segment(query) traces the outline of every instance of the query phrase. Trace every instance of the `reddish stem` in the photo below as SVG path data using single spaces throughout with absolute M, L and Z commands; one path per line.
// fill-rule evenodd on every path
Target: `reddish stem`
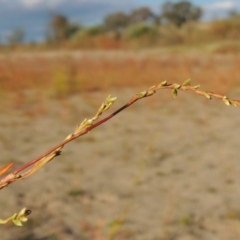
M 22 171 L 31 166 L 39 161 L 43 158 L 55 151 L 59 148 L 79 137 L 87 133 L 93 129 L 104 123 L 122 111 L 131 105 L 136 101 L 139 99 L 134 97 L 126 104 L 108 116 L 103 119 L 99 121 L 87 128 L 83 131 L 77 134 L 72 134 L 72 136 L 70 138 L 63 141 L 57 145 L 53 147 L 43 154 L 35 158 L 29 162 L 20 167 L 13 172 L 13 174 L 18 174 Z

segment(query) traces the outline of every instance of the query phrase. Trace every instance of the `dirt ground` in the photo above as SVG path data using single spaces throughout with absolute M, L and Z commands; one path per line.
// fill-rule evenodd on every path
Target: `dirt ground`
M 54 160 L 28 179 L 14 183 L 0 192 L 1 218 L 5 218 L 25 207 L 29 208 L 33 211 L 24 227 L 14 227 L 11 223 L 1 226 L 1 240 L 8 240 L 109 240 L 219 240 L 240 239 L 240 166 L 239 161 L 240 109 L 226 106 L 219 100 L 208 100 L 188 92 L 180 92 L 177 99 L 172 98 L 170 91 L 164 90 L 151 97 L 138 102 L 103 125 L 64 147 L 62 155 Z M 39 97 L 40 101 L 32 101 L 34 96 L 29 95 L 26 103 L 20 106 L 7 105 L 1 107 L 0 128 L 0 141 L 1 165 L 14 160 L 16 168 L 39 155 L 58 143 L 74 130 L 75 126 L 85 118 L 91 118 L 108 93 L 93 92 L 75 95 L 61 101 L 48 97 Z M 108 112 L 115 110 L 141 89 L 123 89 L 121 90 L 112 90 L 111 94 L 119 98 Z M 236 89 L 226 94 L 232 97 L 240 99 L 240 90 Z

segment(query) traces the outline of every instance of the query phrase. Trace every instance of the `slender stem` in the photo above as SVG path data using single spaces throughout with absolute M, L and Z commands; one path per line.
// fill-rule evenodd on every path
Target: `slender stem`
M 139 100 L 134 98 L 135 99 L 131 100 L 126 104 L 108 116 L 101 120 L 95 123 L 89 127 L 85 129 L 81 132 L 77 134 L 72 134 L 71 137 L 65 140 L 53 147 L 43 154 L 35 158 L 29 162 L 20 167 L 13 172 L 13 174 L 18 174 L 22 171 L 36 163 L 43 158 L 53 152 L 62 147 L 66 144 L 83 135 L 87 133 L 93 129 L 104 123 L 122 111 L 131 105 L 136 101 Z
M 157 90 L 164 89 L 171 89 L 175 91 L 180 90 L 189 90 L 194 92 L 199 95 L 204 96 L 208 98 L 215 97 L 224 100 L 224 102 L 228 105 L 240 106 L 240 101 L 238 100 L 230 100 L 225 97 L 227 96 L 225 96 L 211 92 L 206 92 L 198 90 L 198 86 L 186 85 L 172 84 L 168 84 L 166 81 L 161 84 L 153 86 L 154 87 L 149 88 L 149 90 L 142 92 L 133 97 L 123 106 L 111 114 L 106 117 L 87 127 L 82 129 L 81 130 L 80 132 L 69 135 L 70 136 L 55 146 L 53 147 L 43 154 L 35 158 L 29 162 L 20 167 L 13 172 L 11 173 L 15 176 L 18 176 L 17 178 L 21 179 L 21 175 L 20 177 L 17 175 L 22 171 L 42 160 L 43 158 L 48 156 L 49 154 L 53 153 L 59 149 L 61 149 L 66 144 L 83 135 L 87 133 L 93 129 L 101 125 L 109 120 L 122 111 L 127 108 L 135 102 L 143 98 L 148 97 L 154 94 Z M 1 184 L 6 183 L 7 185 L 16 180 L 16 179 L 12 180 L 12 179 L 5 178 L 7 179 L 2 179 Z M 2 185 L 2 187 L 0 188 L 2 188 L 6 185 Z M 58 155 L 57 153 L 54 157 Z

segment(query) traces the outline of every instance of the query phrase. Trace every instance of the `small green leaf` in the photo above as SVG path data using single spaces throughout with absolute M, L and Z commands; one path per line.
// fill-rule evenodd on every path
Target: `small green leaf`
M 22 223 L 22 222 L 26 222 L 28 220 L 27 217 L 31 212 L 31 210 L 24 208 L 17 214 L 14 214 L 10 217 L 4 220 L 0 219 L 0 224 L 5 224 L 9 222 L 10 221 L 12 221 L 15 225 L 20 226 L 24 225 Z
M 108 96 L 107 97 L 105 101 L 107 104 L 111 104 L 115 102 L 117 98 L 118 97 L 113 97 L 110 95 Z
M 18 219 L 12 219 L 12 222 L 17 226 L 23 226 L 22 222 Z
M 191 82 L 191 79 L 188 79 L 184 81 L 182 85 L 183 86 L 189 86 Z
M 200 87 L 200 85 L 197 85 L 193 86 L 193 89 L 196 90 Z
M 172 91 L 172 93 L 174 97 L 175 98 L 176 98 L 178 93 L 177 91 L 178 90 L 174 88 Z
M 140 99 L 146 96 L 147 92 L 145 91 L 139 93 L 138 92 L 137 97 Z
M 211 99 L 211 97 L 207 92 L 203 92 L 203 96 L 204 96 L 209 99 Z
M 181 87 L 181 85 L 179 84 L 173 84 L 173 88 L 176 89 L 180 89 Z
M 227 97 L 226 96 L 222 99 L 224 103 L 228 106 L 232 105 L 231 104 L 231 103 Z
M 162 86 L 166 86 L 167 85 L 167 81 L 164 81 L 159 84 Z
M 26 210 L 28 209 L 24 208 L 17 214 L 14 214 L 12 217 L 12 221 L 15 225 L 20 226 L 24 225 L 22 223 L 22 222 L 26 222 L 28 220 L 26 216 L 28 216 L 31 212 L 31 210 Z

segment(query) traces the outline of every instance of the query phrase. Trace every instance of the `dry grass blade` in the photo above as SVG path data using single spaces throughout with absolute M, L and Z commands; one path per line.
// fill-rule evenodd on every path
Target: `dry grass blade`
M 0 175 L 2 175 L 12 167 L 14 163 L 9 163 L 4 166 L 0 168 Z

